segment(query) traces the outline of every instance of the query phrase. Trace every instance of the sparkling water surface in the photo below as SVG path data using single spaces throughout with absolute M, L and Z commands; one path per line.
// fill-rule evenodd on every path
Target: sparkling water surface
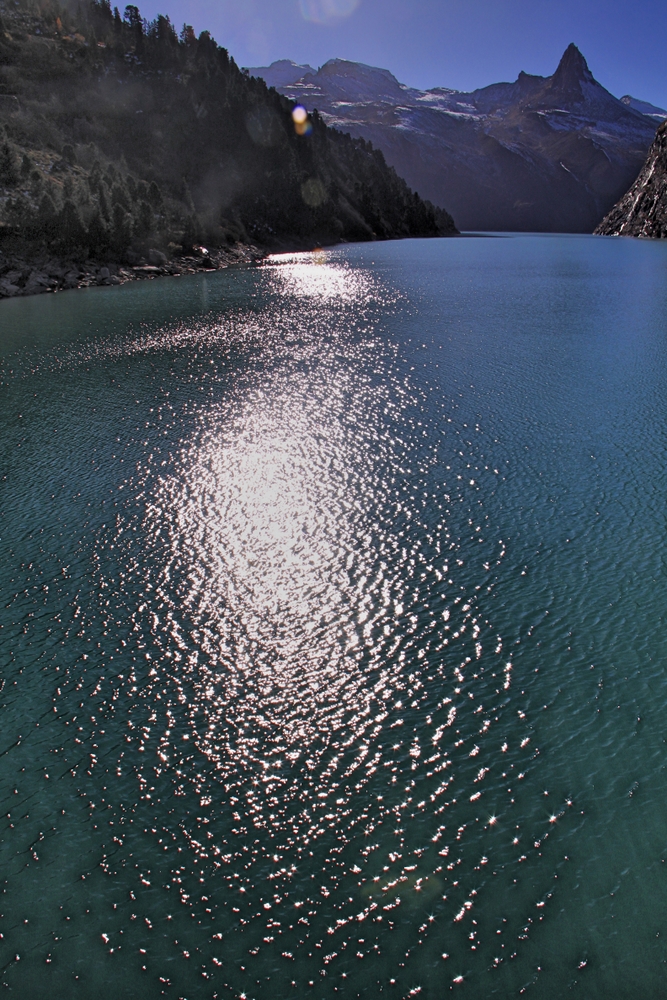
M 588 237 L 525 236 L 388 243 L 277 257 L 262 267 L 0 303 L 0 993 L 19 998 L 235 998 L 511 997 L 658 1000 L 667 990 L 667 710 L 665 604 L 667 445 L 667 245 Z

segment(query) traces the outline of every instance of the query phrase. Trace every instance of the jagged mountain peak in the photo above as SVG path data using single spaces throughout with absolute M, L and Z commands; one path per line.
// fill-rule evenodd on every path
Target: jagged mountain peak
M 541 76 L 527 73 L 522 70 L 518 73 L 517 82 L 529 82 L 534 81 L 543 82 L 545 78 Z
M 585 83 L 596 83 L 595 79 L 589 68 L 585 57 L 574 43 L 569 43 L 552 78 L 552 87 L 563 91 L 583 93 L 581 85 Z

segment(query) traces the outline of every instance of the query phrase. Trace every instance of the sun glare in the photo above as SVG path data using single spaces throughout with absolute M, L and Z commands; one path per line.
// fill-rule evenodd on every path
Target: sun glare
M 341 20 L 351 15 L 359 5 L 360 0 L 300 0 L 301 13 L 305 20 L 320 24 L 331 24 Z

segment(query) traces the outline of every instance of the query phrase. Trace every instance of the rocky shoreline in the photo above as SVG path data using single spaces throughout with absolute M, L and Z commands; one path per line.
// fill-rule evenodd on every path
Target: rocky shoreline
M 253 263 L 264 258 L 269 251 L 252 245 L 238 244 L 222 249 L 197 248 L 190 254 L 181 253 L 170 258 L 160 251 L 151 249 L 145 257 L 138 257 L 133 265 L 87 259 L 83 263 L 70 257 L 59 257 L 45 253 L 36 256 L 25 252 L 0 250 L 0 300 L 95 286 L 114 286 L 137 280 L 148 280 L 163 276 L 177 276 L 219 270 L 235 264 Z

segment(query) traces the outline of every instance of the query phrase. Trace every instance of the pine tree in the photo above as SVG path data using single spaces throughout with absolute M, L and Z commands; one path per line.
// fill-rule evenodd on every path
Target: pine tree
M 149 187 L 148 196 L 149 201 L 157 211 L 162 206 L 163 202 L 163 198 L 162 193 L 156 182 L 152 181 Z
M 138 238 L 143 239 L 149 236 L 153 228 L 153 223 L 154 219 L 153 210 L 150 204 L 143 199 L 139 204 L 138 210 L 135 216 L 134 232 Z
M 201 240 L 200 232 L 200 228 L 197 216 L 193 213 L 186 220 L 184 232 L 182 238 L 182 244 L 185 249 L 190 250 Z
M 64 247 L 69 249 L 84 246 L 86 235 L 79 212 L 75 204 L 71 200 L 66 199 L 58 216 L 58 237 L 59 241 Z
M 4 141 L 0 147 L 0 184 L 6 187 L 14 187 L 18 183 L 19 177 L 14 153 L 8 142 Z
M 131 218 L 121 205 L 116 203 L 113 207 L 110 244 L 112 249 L 118 256 L 122 256 L 130 247 L 132 238 L 132 231 Z
M 18 229 L 31 229 L 33 224 L 33 210 L 30 203 L 23 194 L 19 194 L 16 198 L 10 199 L 5 206 L 6 215 L 11 224 Z
M 138 34 L 143 34 L 143 22 L 138 8 L 134 5 L 127 5 L 125 8 L 124 19 L 131 29 Z
M 98 199 L 100 211 L 103 218 L 108 222 L 111 218 L 111 214 L 107 197 L 104 185 L 100 183 L 98 191 Z
M 111 193 L 111 199 L 112 205 L 121 205 L 126 211 L 130 211 L 130 200 L 127 192 L 121 181 L 113 185 Z
M 57 211 L 53 199 L 49 193 L 45 192 L 42 197 L 39 205 L 38 214 L 40 220 L 42 220 L 47 227 L 51 227 L 55 226 L 57 215 Z
M 99 210 L 96 210 L 93 215 L 88 226 L 87 235 L 87 240 L 90 253 L 94 256 L 103 256 L 109 250 L 109 230 Z

